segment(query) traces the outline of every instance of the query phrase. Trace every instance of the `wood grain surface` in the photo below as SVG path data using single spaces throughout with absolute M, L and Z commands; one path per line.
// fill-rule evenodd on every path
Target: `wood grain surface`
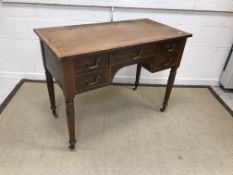
M 83 25 L 79 25 L 59 27 L 36 29 L 34 30 L 37 34 L 56 55 L 60 59 L 64 59 L 72 56 L 76 56 L 84 54 L 93 53 L 106 50 L 112 50 L 118 48 L 122 48 L 128 46 L 132 46 L 141 44 L 166 40 L 173 38 L 187 37 L 192 36 L 190 33 L 184 32 L 157 22 L 147 19 L 138 19 L 140 20 L 121 21 L 110 23 L 93 24 Z

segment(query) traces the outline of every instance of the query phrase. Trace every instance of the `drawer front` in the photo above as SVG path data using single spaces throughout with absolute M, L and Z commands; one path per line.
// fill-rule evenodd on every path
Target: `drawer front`
M 96 70 L 104 68 L 108 66 L 108 61 L 109 57 L 108 54 L 104 54 L 100 55 L 96 55 L 92 56 L 80 57 L 75 60 L 75 71 L 76 73 L 80 73 L 88 71 L 96 71 Z
M 104 69 L 102 70 L 101 70 L 89 73 L 78 75 L 75 78 L 76 93 L 86 91 L 90 89 L 97 88 L 98 86 L 100 87 L 108 83 L 108 69 Z
M 165 42 L 158 45 L 157 50 L 157 54 L 155 62 L 155 66 L 157 70 L 169 68 L 173 66 L 178 66 L 180 62 L 181 43 L 182 45 L 181 41 L 167 41 L 169 42 Z
M 143 46 L 137 46 L 127 49 L 125 49 L 118 51 L 112 53 L 110 60 L 111 65 L 117 64 L 130 61 L 131 60 L 136 60 L 146 58 L 151 56 L 155 56 L 156 54 L 156 46 L 154 45 L 147 45 Z

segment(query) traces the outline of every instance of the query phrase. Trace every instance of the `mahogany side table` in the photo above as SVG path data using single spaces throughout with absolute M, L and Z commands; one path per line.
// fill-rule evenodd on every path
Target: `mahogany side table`
M 161 111 L 165 111 L 174 82 L 177 69 L 179 67 L 187 38 L 192 36 L 192 34 L 176 29 L 148 19 L 138 19 L 140 20 L 119 21 L 117 22 L 70 26 L 34 29 L 40 40 L 44 66 L 45 70 L 47 86 L 53 114 L 57 117 L 56 110 L 53 77 L 63 91 L 65 97 L 67 120 L 68 125 L 70 149 L 75 148 L 75 120 L 74 99 L 75 95 L 81 93 L 108 85 L 112 82 L 114 76 L 119 69 L 128 65 L 137 64 L 136 78 L 134 90 L 136 90 L 139 84 L 140 73 L 142 67 L 153 73 L 159 71 L 170 68 L 170 72 L 163 104 Z

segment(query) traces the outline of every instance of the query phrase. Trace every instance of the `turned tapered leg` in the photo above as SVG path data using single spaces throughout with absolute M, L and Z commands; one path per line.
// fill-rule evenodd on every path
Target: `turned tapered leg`
M 133 90 L 136 90 L 139 84 L 139 82 L 141 71 L 141 65 L 139 64 L 137 64 L 136 76 L 135 87 L 134 86 Z
M 165 111 L 166 107 L 167 106 L 170 95 L 174 82 L 176 74 L 177 67 L 175 67 L 171 68 L 171 69 L 169 77 L 167 84 L 165 95 L 164 99 L 163 106 L 160 110 L 161 112 Z
M 49 71 L 47 70 L 45 70 L 46 78 L 47 86 L 50 100 L 51 108 L 52 111 L 54 116 L 57 117 L 56 109 L 55 100 L 54 85 L 53 78 Z
M 70 143 L 69 148 L 74 150 L 76 141 L 75 136 L 75 116 L 74 103 L 73 98 L 66 98 L 66 106 L 67 122 L 69 134 L 69 145 Z

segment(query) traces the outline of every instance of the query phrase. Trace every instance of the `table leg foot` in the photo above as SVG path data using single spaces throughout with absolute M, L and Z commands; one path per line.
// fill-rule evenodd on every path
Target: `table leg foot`
M 52 109 L 52 112 L 55 118 L 58 118 L 58 113 L 57 115 L 56 109 Z
M 164 112 L 166 110 L 166 106 L 168 105 L 163 105 L 163 107 L 159 110 L 162 112 Z
M 75 116 L 74 103 L 73 98 L 66 98 L 66 106 L 67 120 L 69 135 L 69 143 L 70 143 L 69 147 L 70 149 L 74 149 L 75 147 L 76 138 L 75 137 Z
M 70 140 L 69 143 L 69 149 L 73 150 L 74 148 L 75 150 L 75 146 L 76 140 Z
M 167 85 L 164 99 L 163 103 L 163 107 L 159 110 L 162 112 L 164 112 L 167 106 L 168 102 L 171 92 L 174 82 L 176 74 L 177 68 L 178 67 L 175 67 L 171 68 L 171 69 Z

